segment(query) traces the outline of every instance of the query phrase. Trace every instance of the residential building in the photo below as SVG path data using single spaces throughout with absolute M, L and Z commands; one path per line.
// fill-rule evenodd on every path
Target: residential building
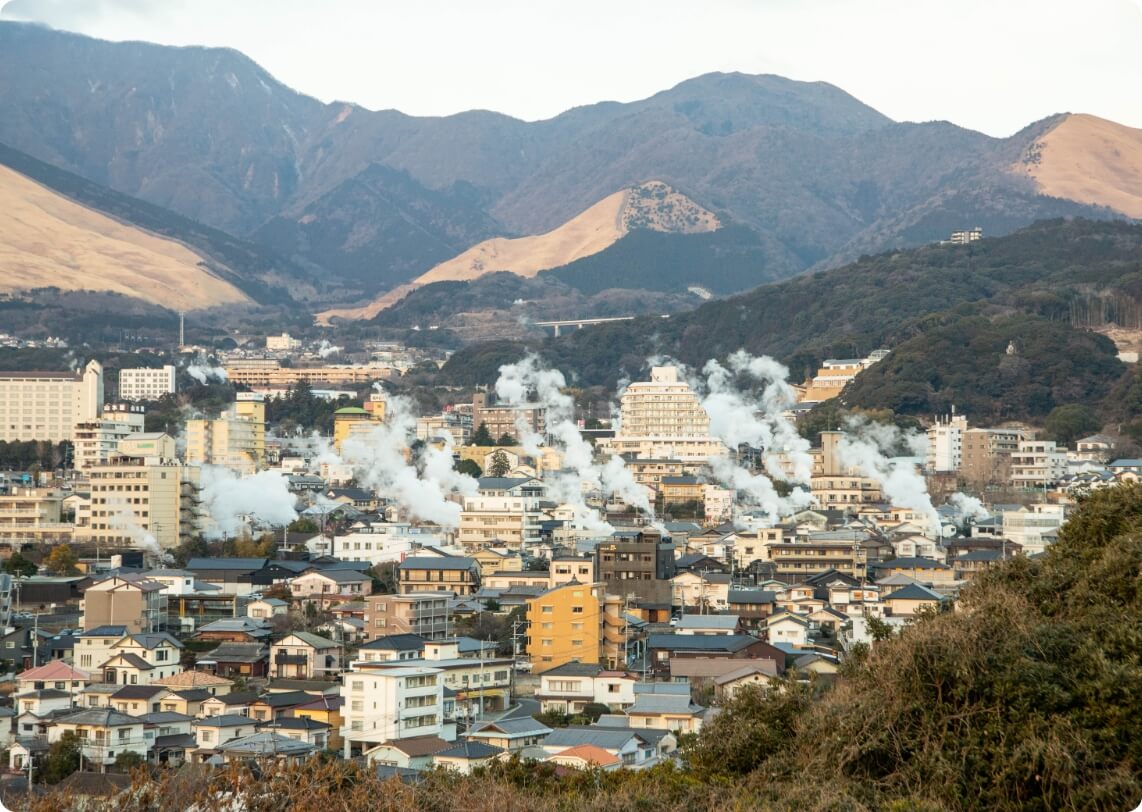
M 949 603 L 949 599 L 943 595 L 919 584 L 911 584 L 893 592 L 884 599 L 886 617 L 914 617 L 922 612 L 937 610 Z
M 334 422 L 333 441 L 334 447 L 338 454 L 343 454 L 344 444 L 352 438 L 355 443 L 362 444 L 367 443 L 370 435 L 383 422 L 385 414 L 384 409 L 369 411 L 363 408 L 354 406 L 347 406 L 334 411 Z
M 963 435 L 968 429 L 967 417 L 960 415 L 956 415 L 953 407 L 951 414 L 944 416 L 937 416 L 934 423 L 927 431 L 928 441 L 927 470 L 938 473 L 958 472 L 962 464 Z
M 50 441 L 55 443 L 74 440 L 74 429 L 77 424 L 97 419 L 102 416 L 104 399 L 103 369 L 99 361 L 89 361 L 82 371 L 68 372 L 0 372 L 0 441 Z
M 509 405 L 495 405 L 489 402 L 488 394 L 478 392 L 473 396 L 472 407 L 472 428 L 477 431 L 482 424 L 495 441 L 504 435 L 519 438 L 522 430 L 535 435 L 543 435 L 546 430 L 546 408 L 539 404 L 519 406 Z
M 295 600 L 304 600 L 319 597 L 329 598 L 333 597 L 342 600 L 357 600 L 372 593 L 372 578 L 360 572 L 347 569 L 331 569 L 329 570 L 312 570 L 292 579 L 289 584 L 291 594 Z
M 675 561 L 673 544 L 669 538 L 665 538 L 657 531 L 645 528 L 639 530 L 617 531 L 608 539 L 600 543 L 596 549 L 596 570 L 598 579 L 606 585 L 606 591 L 625 599 L 629 597 L 638 602 L 668 606 L 672 603 L 671 580 L 675 574 Z
M 670 683 L 641 683 L 635 685 L 635 703 L 624 710 L 632 729 L 649 728 L 687 733 L 697 733 L 701 728 L 706 709 L 691 700 L 690 685 Z
M 417 592 L 426 592 L 449 591 L 459 595 L 471 595 L 479 589 L 479 566 L 473 559 L 461 557 L 439 557 L 419 556 L 405 559 L 398 567 L 398 587 L 400 594 L 409 594 Z
M 48 741 L 54 744 L 67 732 L 75 734 L 79 741 L 81 755 L 88 764 L 104 769 L 113 764 L 118 756 L 125 752 L 134 752 L 145 760 L 148 754 L 143 719 L 121 713 L 110 708 L 90 708 L 56 719 L 48 729 Z
M 962 442 L 960 476 L 976 488 L 1005 484 L 1009 481 L 1012 457 L 1018 449 L 1021 442 L 1030 438 L 1025 430 L 1014 428 L 972 428 L 963 432 Z
M 186 461 L 191 464 L 224 466 L 242 475 L 250 475 L 265 467 L 265 407 L 263 395 L 251 392 L 238 392 L 236 401 L 224 412 L 214 419 L 204 418 L 193 419 L 186 422 L 187 441 Z
M 799 583 L 814 574 L 829 569 L 834 569 L 851 577 L 858 578 L 864 577 L 869 566 L 892 556 L 892 548 L 887 542 L 872 535 L 862 528 L 842 528 L 837 530 L 808 533 L 804 536 L 784 538 L 778 542 L 765 545 L 773 565 L 775 578 L 786 583 Z
M 424 665 L 395 667 L 387 663 L 355 663 L 342 676 L 342 714 L 345 723 L 341 733 L 344 743 L 344 756 L 348 758 L 387 742 L 414 737 L 438 737 L 443 729 L 443 694 L 442 669 Z
M 125 401 L 155 401 L 168 394 L 176 394 L 176 367 L 172 365 L 165 365 L 159 368 L 124 368 L 119 371 L 119 398 Z
M 768 658 L 776 660 L 773 647 L 761 639 L 746 634 L 730 635 L 684 635 L 651 633 L 645 643 L 647 654 L 647 668 L 657 676 L 670 675 L 672 660 L 679 658 L 752 659 Z M 783 668 L 784 659 L 783 655 L 780 659 Z
M 650 381 L 631 383 L 620 398 L 620 425 L 613 438 L 600 438 L 599 447 L 612 453 L 639 458 L 665 458 L 683 461 L 704 461 L 727 452 L 723 443 L 710 435 L 709 418 L 689 384 L 680 379 L 678 368 L 672 366 L 652 367 Z
M 394 594 L 370 595 L 366 597 L 365 623 L 364 634 L 366 642 L 394 635 L 416 635 L 425 640 L 436 640 L 449 637 L 451 633 L 449 608 L 452 592 L 429 591 L 398 595 Z
M 72 541 L 75 530 L 75 524 L 63 521 L 64 494 L 60 490 L 16 487 L 10 493 L 0 494 L 0 541 L 12 545 L 14 550 L 24 543 L 58 544 Z
M 545 496 L 545 486 L 541 480 L 527 477 L 480 477 L 476 494 L 463 497 L 457 541 L 468 553 L 491 547 L 504 548 L 516 552 L 529 551 L 541 542 L 540 524 L 543 514 L 540 508 L 540 500 Z
M 581 712 L 588 704 L 606 705 L 611 711 L 620 711 L 634 704 L 637 678 L 623 670 L 609 670 L 598 664 L 571 661 L 544 672 L 540 677 L 540 684 L 534 697 L 539 700 L 542 712 L 554 711 L 572 714 Z
M 130 685 L 147 685 L 182 671 L 180 660 L 183 644 L 167 633 L 143 633 L 125 636 L 112 643 L 104 661 L 95 665 L 102 673 L 102 681 L 107 684 Z
M 528 635 L 526 639 L 527 651 L 532 663 L 533 673 L 540 674 L 565 663 L 576 661 L 586 664 L 598 664 L 602 655 L 602 644 L 604 617 L 604 588 L 602 584 L 581 584 L 572 582 L 552 589 L 529 601 L 527 605 Z
M 806 403 L 822 402 L 837 397 L 850 382 L 861 372 L 888 355 L 888 350 L 879 349 L 864 358 L 840 359 L 826 359 L 811 379 L 805 382 L 799 401 Z
M 170 549 L 189 539 L 197 526 L 194 502 L 196 487 L 190 480 L 188 470 L 176 459 L 174 439 L 163 433 L 139 433 L 119 442 L 119 451 L 105 463 L 92 466 L 88 472 L 91 484 L 91 526 L 79 530 L 76 536 L 106 546 L 146 546 L 148 537 L 162 548 Z
M 1066 505 L 1040 503 L 1004 511 L 1000 514 L 1002 519 L 1002 533 L 1005 538 L 1020 545 L 1024 554 L 1033 555 L 1043 552 L 1049 542 L 1045 537 L 1060 528 L 1066 519 Z
M 272 673 L 275 678 L 300 679 L 316 679 L 331 678 L 341 671 L 341 651 L 338 643 L 308 632 L 292 632 L 269 647 Z
M 549 580 L 548 586 L 552 588 L 574 581 L 581 584 L 596 582 L 596 562 L 595 558 L 581 557 L 557 556 L 550 562 L 548 574 Z
M 672 606 L 690 609 L 696 612 L 720 612 L 728 609 L 728 595 L 732 577 L 728 573 L 716 572 L 685 571 L 677 573 L 672 580 Z
M 657 757 L 657 748 L 650 736 L 627 728 L 611 728 L 600 726 L 583 727 L 578 726 L 555 729 L 544 741 L 542 747 L 549 755 L 548 760 L 558 764 L 562 758 L 568 758 L 569 767 L 597 766 L 596 757 L 584 753 L 581 747 L 586 745 L 601 749 L 612 757 L 617 757 L 623 766 L 634 767 L 641 766 Z
M 447 770 L 461 774 L 467 775 L 477 768 L 485 767 L 496 761 L 500 760 L 507 755 L 504 750 L 478 741 L 463 740 L 446 749 L 433 754 L 433 764 Z
M 540 745 L 546 736 L 553 732 L 551 728 L 531 717 L 527 716 L 494 721 L 482 722 L 472 726 L 465 735 L 467 739 L 485 744 L 506 752 L 514 753 L 528 747 Z
M 1112 458 L 1116 442 L 1115 438 L 1104 434 L 1096 434 L 1076 440 L 1076 450 L 1072 457 L 1073 459 L 1098 463 L 1105 463 Z
M 73 466 L 77 471 L 86 471 L 96 465 L 106 463 L 117 451 L 121 441 L 144 431 L 145 414 L 142 406 L 125 404 L 105 405 L 102 417 L 75 423 Z
M 109 625 L 122 626 L 130 633 L 149 633 L 159 631 L 165 623 L 167 608 L 167 600 L 163 584 L 140 575 L 114 575 L 96 581 L 88 586 L 81 601 L 82 625 L 85 632 Z
M 1012 487 L 1031 490 L 1043 489 L 1063 478 L 1067 472 L 1067 458 L 1065 450 L 1057 448 L 1055 442 L 1039 440 L 1025 440 L 1020 442 L 1018 448 L 1012 456 L 1010 480 Z
M 265 677 L 268 673 L 269 652 L 266 645 L 256 642 L 223 642 L 209 652 L 198 655 L 195 664 L 196 668 L 227 678 L 241 677 L 246 678 Z

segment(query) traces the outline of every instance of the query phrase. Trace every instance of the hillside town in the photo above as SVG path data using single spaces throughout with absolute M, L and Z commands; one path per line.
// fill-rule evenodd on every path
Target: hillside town
M 1062 446 L 1028 425 L 976 426 L 963 413 L 934 416 L 924 432 L 855 420 L 802 437 L 797 422 L 809 407 L 837 398 L 855 374 L 889 355 L 826 361 L 816 375 L 795 386 L 775 361 L 738 354 L 699 373 L 664 362 L 620 391 L 612 419 L 586 421 L 577 414 L 561 374 L 529 359 L 502 370 L 499 382 L 424 416 L 383 385 L 410 368 L 403 347 L 365 365 L 328 365 L 316 350 L 309 364 L 284 365 L 274 352 L 299 353 L 299 343 L 271 335 L 264 353 L 234 353 L 206 363 L 120 370 L 112 401 L 98 360 L 71 372 L 0 372 L 0 441 L 70 447 L 65 465 L 4 472 L 0 498 L 1 743 L 9 786 L 50 778 L 96 794 L 123 788 L 133 766 L 305 760 L 323 752 L 405 779 L 434 766 L 462 772 L 515 756 L 568 769 L 636 770 L 676 759 L 678 748 L 742 688 L 835 680 L 854 649 L 872 646 L 923 614 L 952 611 L 961 588 L 1005 558 L 1040 555 L 1055 539 L 1078 495 L 1142 477 L 1142 460 L 1117 458 L 1115 438 L 1094 433 Z M 146 411 L 189 378 L 235 386 L 234 400 L 212 414 L 188 411 L 175 432 L 144 431 Z M 335 405 L 327 437 L 302 425 L 286 433 L 267 421 L 267 407 L 298 392 Z M 67 752 L 78 752 L 78 764 L 60 769 Z

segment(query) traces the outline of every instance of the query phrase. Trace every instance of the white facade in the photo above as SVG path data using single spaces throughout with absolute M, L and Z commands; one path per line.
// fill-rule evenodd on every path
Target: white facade
M 0 441 L 48 441 L 57 442 L 74 439 L 74 427 L 78 423 L 94 420 L 102 416 L 104 395 L 102 364 L 91 360 L 82 372 L 0 372 Z
M 76 470 L 83 471 L 89 470 L 92 466 L 105 463 L 115 454 L 121 441 L 144 431 L 145 416 L 141 406 L 132 407 L 108 407 L 101 418 L 78 422 L 74 429 L 74 455 L 73 466 Z
M 616 454 L 634 454 L 638 457 L 703 461 L 712 456 L 724 454 L 726 449 L 722 443 L 709 435 L 709 418 L 697 396 L 686 382 L 680 379 L 677 367 L 652 367 L 650 382 L 632 382 L 620 399 L 620 424 L 614 437 L 600 440 L 599 447 Z
M 1057 448 L 1055 441 L 1027 440 L 1020 442 L 1017 451 L 1013 453 L 1011 460 L 1011 485 L 1016 488 L 1034 489 L 1043 488 L 1059 480 L 1067 474 L 1067 455 L 1065 450 Z
M 1043 538 L 1043 534 L 1056 530 L 1065 522 L 1065 506 L 1053 504 L 1036 504 L 1016 511 L 1005 511 L 1001 514 L 1003 537 L 1022 545 L 1024 555 L 1033 555 L 1044 552 L 1047 543 Z
M 164 395 L 176 393 L 176 368 L 172 365 L 166 365 L 160 368 L 133 368 L 120 370 L 119 381 L 119 397 L 124 400 L 133 401 L 146 401 L 157 400 Z
M 968 420 L 962 415 L 952 414 L 942 418 L 938 416 L 934 425 L 928 429 L 928 449 L 927 464 L 928 470 L 935 472 L 957 472 L 962 464 L 963 433 L 968 429 Z
M 351 671 L 343 673 L 341 686 L 344 750 L 345 758 L 350 757 L 353 750 L 364 751 L 377 744 L 398 739 L 422 736 L 439 736 L 443 729 L 443 690 L 442 669 L 424 666 L 392 666 L 386 663 L 369 663 L 355 662 Z

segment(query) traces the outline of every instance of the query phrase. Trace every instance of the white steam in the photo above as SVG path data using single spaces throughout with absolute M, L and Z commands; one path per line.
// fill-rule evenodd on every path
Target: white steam
M 114 509 L 114 513 L 108 522 L 112 529 L 119 530 L 129 537 L 137 547 L 165 564 L 173 561 L 173 557 L 161 547 L 153 534 L 146 530 L 138 523 L 137 518 L 123 496 L 108 500 L 108 506 Z
M 327 358 L 333 355 L 341 353 L 344 348 L 340 346 L 336 346 L 324 338 L 317 350 L 317 354 L 322 358 Z
M 204 385 L 213 380 L 220 382 L 226 382 L 228 378 L 226 371 L 203 353 L 198 353 L 192 361 L 186 366 L 186 372 L 199 383 Z
M 956 519 L 960 524 L 972 519 L 983 520 L 990 518 L 990 514 L 983 505 L 980 499 L 957 491 L 948 500 L 954 510 Z
M 290 492 L 287 478 L 279 471 L 263 471 L 251 476 L 241 477 L 226 467 L 206 465 L 201 468 L 201 501 L 211 521 L 207 534 L 212 537 L 231 537 L 256 528 L 282 527 L 297 518 L 296 497 Z
M 903 431 L 896 426 L 872 422 L 857 416 L 848 418 L 844 435 L 837 445 L 838 458 L 843 465 L 858 469 L 863 475 L 875 480 L 892 506 L 911 509 L 923 514 L 927 524 L 926 533 L 938 533 L 940 526 L 939 515 L 933 507 L 924 477 L 918 472 L 913 457 L 923 458 L 927 452 L 927 437 L 924 433 Z M 895 455 L 901 450 L 906 450 L 910 456 L 900 457 Z

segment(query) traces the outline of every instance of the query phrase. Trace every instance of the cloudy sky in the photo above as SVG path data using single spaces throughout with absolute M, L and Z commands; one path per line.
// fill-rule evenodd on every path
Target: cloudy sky
M 530 120 L 549 117 L 570 107 L 608 99 L 626 101 L 644 97 L 692 76 L 712 71 L 744 71 L 831 82 L 897 120 L 945 119 L 996 135 L 1006 135 L 1055 112 L 1087 112 L 1142 128 L 1142 0 L 722 0 L 585 0 L 550 2 L 539 0 L 189 0 L 0 0 L 2 18 L 32 20 L 103 38 L 234 47 L 245 52 L 288 85 L 326 101 L 347 100 L 375 109 L 396 108 L 412 114 L 439 115 L 475 108 L 492 109 Z

